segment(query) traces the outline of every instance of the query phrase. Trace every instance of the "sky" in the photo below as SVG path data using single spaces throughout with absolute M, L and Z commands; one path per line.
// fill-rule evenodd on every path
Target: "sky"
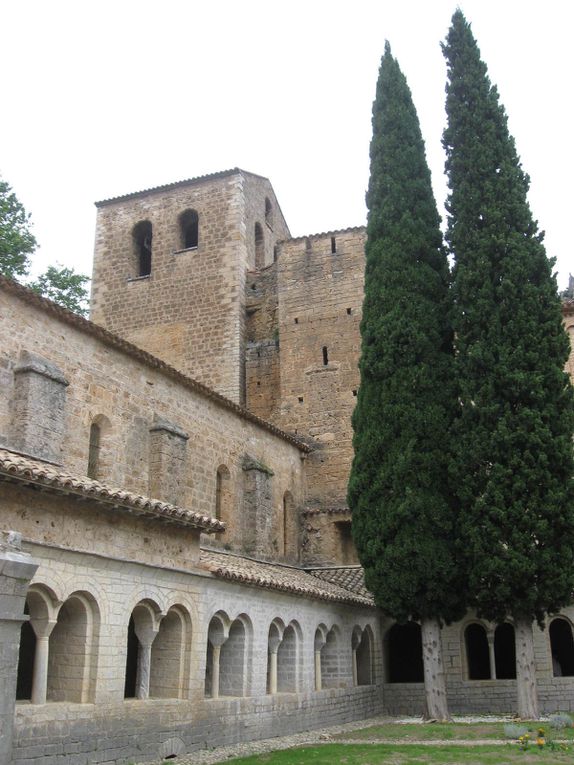
M 447 192 L 441 138 L 445 123 L 444 102 L 446 68 L 441 48 L 456 6 L 455 0 L 289 0 L 208 0 L 3 0 L 0 4 L 0 47 L 3 63 L 0 133 L 0 174 L 32 215 L 33 231 L 40 246 L 34 258 L 35 273 L 56 262 L 91 274 L 95 219 L 94 201 L 237 166 L 270 178 L 293 237 L 359 225 L 366 222 L 365 191 L 368 183 L 371 110 L 380 59 L 387 38 L 408 80 L 419 116 L 438 205 L 442 212 Z M 570 0 L 462 0 L 459 4 L 472 26 L 492 81 L 498 87 L 523 166 L 531 178 L 530 205 L 546 236 L 547 253 L 557 259 L 558 287 L 565 288 L 569 271 L 574 272 L 574 249 L 570 230 L 574 171 L 572 99 L 574 2 Z

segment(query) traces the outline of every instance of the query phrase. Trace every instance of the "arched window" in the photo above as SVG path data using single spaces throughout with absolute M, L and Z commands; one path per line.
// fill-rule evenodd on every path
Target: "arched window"
M 260 223 L 255 223 L 254 233 L 255 247 L 255 268 L 260 269 L 264 267 L 265 263 L 265 257 L 264 240 L 263 231 Z
M 354 684 L 358 686 L 363 685 L 369 685 L 374 682 L 373 673 L 373 636 L 369 625 L 362 630 L 358 625 L 353 629 L 352 638 L 352 646 L 353 674 Z
M 130 698 L 147 699 L 150 694 L 150 682 L 152 675 L 152 646 L 160 628 L 160 610 L 155 602 L 148 600 L 143 600 L 138 603 L 133 610 L 128 624 L 127 635 L 126 671 L 125 676 L 124 698 Z
M 92 597 L 85 593 L 74 593 L 64 603 L 59 610 L 56 624 L 49 637 L 49 652 L 47 682 L 47 701 L 69 701 L 79 703 L 86 703 L 93 700 L 96 675 L 97 653 L 96 637 L 99 620 L 97 608 Z
M 215 504 L 215 517 L 219 520 L 228 522 L 229 518 L 231 499 L 231 488 L 230 473 L 227 467 L 222 464 L 217 468 L 216 477 Z
M 149 696 L 156 698 L 182 698 L 184 694 L 183 686 L 185 671 L 185 666 L 188 656 L 191 631 L 191 622 L 186 611 L 181 606 L 172 606 L 159 624 L 159 629 L 151 647 L 150 678 Z
M 298 691 L 299 685 L 299 667 L 300 661 L 299 646 L 301 630 L 297 622 L 292 621 L 285 628 L 281 619 L 276 619 L 270 626 L 268 638 L 267 692 L 271 694 L 280 693 L 294 693 Z
M 95 480 L 100 480 L 109 479 L 111 475 L 113 460 L 111 449 L 110 437 L 112 429 L 109 419 L 103 415 L 97 415 L 93 420 L 90 426 L 88 449 L 88 457 L 87 476 Z
M 516 662 L 515 631 L 513 625 L 508 623 L 498 624 L 495 630 L 494 635 L 495 674 L 497 679 L 516 679 Z
M 483 625 L 476 623 L 472 623 L 467 626 L 464 633 L 468 673 L 468 680 L 480 680 L 491 679 L 490 659 L 488 642 L 486 630 Z
M 265 197 L 265 222 L 272 230 L 273 226 L 273 208 L 269 198 Z
M 17 681 L 16 700 L 32 700 L 32 695 L 33 671 L 36 649 L 36 636 L 29 620 L 23 622 L 21 629 L 18 664 Z M 26 600 L 24 615 L 29 615 L 29 606 Z
M 247 663 L 248 631 L 251 627 L 248 619 L 245 615 L 241 615 L 231 622 L 229 618 L 225 612 L 219 612 L 212 617 L 209 625 L 206 658 L 205 696 L 215 698 L 222 696 L 245 696 L 247 692 Z
M 199 220 L 198 213 L 194 210 L 187 210 L 181 214 L 180 219 L 181 247 L 185 249 L 197 248 L 199 241 Z
M 283 551 L 283 556 L 296 557 L 298 549 L 298 527 L 295 509 L 295 505 L 292 494 L 287 490 L 283 495 L 282 512 L 282 523 Z
M 339 638 L 337 630 L 334 626 L 327 634 L 325 642 L 321 650 L 320 662 L 321 676 L 322 688 L 335 688 L 340 687 L 341 673 L 339 647 Z
M 552 658 L 553 674 L 555 677 L 562 676 L 574 676 L 574 643 L 571 624 L 564 618 L 557 617 L 551 621 L 549 628 L 549 634 Z
M 100 447 L 101 431 L 100 427 L 97 423 L 93 422 L 90 427 L 88 464 L 87 475 L 93 479 L 97 479 L 100 459 Z
M 386 653 L 387 683 L 408 683 L 424 681 L 421 628 L 419 624 L 411 621 L 404 624 L 395 624 L 388 631 L 386 637 Z
M 151 275 L 152 261 L 152 224 L 148 221 L 140 221 L 134 228 L 132 233 L 136 264 L 136 275 L 140 277 Z

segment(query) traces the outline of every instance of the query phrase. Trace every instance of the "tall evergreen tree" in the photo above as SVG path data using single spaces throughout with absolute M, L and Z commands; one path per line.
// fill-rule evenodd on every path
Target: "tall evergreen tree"
M 367 232 L 365 288 L 362 325 L 361 383 L 353 419 L 355 452 L 348 493 L 353 516 L 353 534 L 369 587 L 381 609 L 398 621 L 421 620 L 424 670 L 428 716 L 447 720 L 448 713 L 441 647 L 441 622 L 460 617 L 462 610 L 460 579 L 453 553 L 456 508 L 448 489 L 446 445 L 454 408 L 452 333 L 449 327 L 449 271 L 420 128 L 408 85 L 387 43 L 381 64 L 373 111 L 373 134 L 370 151 L 371 171 L 367 200 L 369 211 Z
M 472 32 L 461 11 L 456 10 L 444 49 L 448 67 L 447 101 L 448 126 L 444 134 L 449 184 L 447 241 L 455 258 L 453 289 L 455 308 L 453 315 L 457 349 L 456 361 L 462 414 L 455 427 L 453 473 L 462 508 L 461 547 L 467 556 L 471 601 L 481 615 L 496 622 L 513 618 L 517 643 L 518 714 L 523 718 L 538 717 L 533 648 L 532 621 L 542 624 L 546 612 L 554 612 L 571 601 L 574 584 L 574 516 L 572 435 L 574 426 L 573 392 L 564 368 L 568 353 L 568 340 L 562 326 L 560 303 L 552 270 L 527 201 L 529 177 L 523 172 L 496 88 L 492 86 Z

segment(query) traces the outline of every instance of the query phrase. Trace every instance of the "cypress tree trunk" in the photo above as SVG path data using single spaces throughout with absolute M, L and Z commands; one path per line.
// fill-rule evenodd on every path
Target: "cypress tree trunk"
M 521 719 L 530 720 L 538 720 L 539 714 L 533 637 L 532 620 L 524 617 L 516 617 L 515 622 L 517 693 L 517 714 Z
M 451 721 L 448 708 L 445 676 L 442 653 L 441 626 L 438 619 L 430 618 L 424 618 L 421 622 L 426 708 L 425 718 L 442 722 Z

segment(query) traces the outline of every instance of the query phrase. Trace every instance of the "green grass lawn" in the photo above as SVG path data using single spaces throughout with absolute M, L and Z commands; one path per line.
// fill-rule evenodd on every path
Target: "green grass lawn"
M 333 740 L 357 741 L 372 740 L 402 740 L 406 742 L 410 740 L 470 740 L 483 739 L 506 740 L 503 723 L 453 723 L 443 724 L 393 723 L 377 726 L 372 726 L 356 730 L 334 735 Z M 552 730 L 548 724 L 543 722 L 524 722 L 524 726 L 530 729 L 532 737 L 540 727 L 544 728 L 547 738 L 574 739 L 574 728 L 568 728 L 558 731 Z
M 472 746 L 432 746 L 400 744 L 328 744 L 319 746 L 296 748 L 225 761 L 234 765 L 512 765 L 516 763 L 546 765 L 556 765 L 574 762 L 574 751 L 561 752 L 533 749 L 525 752 L 519 750 L 515 744 Z

